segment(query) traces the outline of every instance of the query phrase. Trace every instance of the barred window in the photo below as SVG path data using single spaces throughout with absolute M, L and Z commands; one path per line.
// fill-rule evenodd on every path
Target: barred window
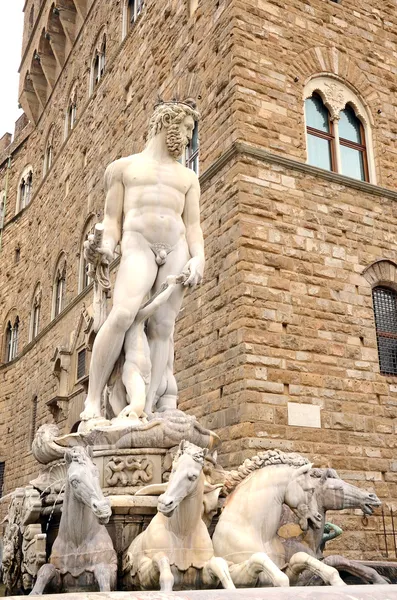
M 86 373 L 86 349 L 84 348 L 78 352 L 77 357 L 77 380 L 80 380 L 81 378 L 85 377 Z
M 0 499 L 2 496 L 3 492 L 4 480 L 5 462 L 0 462 Z
M 385 375 L 397 375 L 397 293 L 389 288 L 378 286 L 373 289 L 373 302 L 378 349 L 380 372 Z
M 32 401 L 31 414 L 31 426 L 29 440 L 29 446 L 30 448 L 32 444 L 36 433 L 37 425 L 37 412 L 38 400 L 37 396 L 35 396 Z

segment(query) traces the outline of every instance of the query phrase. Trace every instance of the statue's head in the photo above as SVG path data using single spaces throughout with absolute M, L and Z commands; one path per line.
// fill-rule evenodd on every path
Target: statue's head
M 199 120 L 200 115 L 193 100 L 189 99 L 183 102 L 179 101 L 166 102 L 162 102 L 156 105 L 154 112 L 150 120 L 148 137 L 150 139 L 159 134 L 161 131 L 166 130 L 166 143 L 168 151 L 173 158 L 179 158 L 182 154 L 183 150 L 189 142 L 193 133 L 195 122 Z

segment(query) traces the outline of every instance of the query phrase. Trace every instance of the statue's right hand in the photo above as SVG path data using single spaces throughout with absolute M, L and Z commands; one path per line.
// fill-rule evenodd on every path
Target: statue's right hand
M 113 252 L 109 248 L 105 247 L 98 247 L 95 242 L 94 235 L 90 234 L 87 239 L 84 243 L 83 248 L 85 260 L 93 265 L 102 264 L 108 265 L 113 259 Z

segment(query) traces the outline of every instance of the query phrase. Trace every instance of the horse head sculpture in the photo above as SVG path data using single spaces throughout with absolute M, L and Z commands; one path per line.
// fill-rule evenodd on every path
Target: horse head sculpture
M 312 464 L 308 463 L 293 471 L 291 475 L 291 480 L 286 489 L 284 503 L 291 508 L 294 513 L 299 519 L 299 525 L 302 531 L 306 531 L 310 525 L 316 529 L 320 529 L 322 522 L 322 516 L 318 510 L 317 499 L 315 493 L 315 485 L 311 476 L 310 476 Z
M 92 461 L 92 457 L 89 449 L 87 453 L 81 446 L 77 446 L 65 452 L 65 459 L 68 466 L 67 480 L 67 484 L 70 488 L 70 493 L 76 500 L 90 508 L 100 524 L 104 524 L 108 523 L 111 513 L 110 501 L 104 497 L 99 482 L 99 471 Z
M 340 510 L 348 508 L 360 508 L 365 515 L 372 515 L 375 509 L 381 505 L 381 502 L 375 493 L 367 491 L 342 480 L 334 469 L 312 469 L 311 476 L 314 482 L 316 499 L 321 511 L 334 510 Z
M 171 517 L 175 510 L 185 498 L 191 495 L 200 483 L 202 488 L 204 485 L 204 478 L 199 476 L 201 476 L 207 451 L 196 446 L 190 442 L 182 441 L 174 460 L 170 478 L 166 492 L 159 497 L 158 504 L 158 511 L 167 517 Z
M 69 591 L 69 585 L 74 589 L 79 586 L 88 587 L 92 585 L 98 585 L 100 591 L 114 590 L 116 585 L 117 557 L 111 538 L 105 527 L 111 515 L 110 501 L 103 496 L 99 481 L 99 472 L 92 460 L 92 449 L 77 446 L 65 451 L 65 458 L 67 469 L 63 507 L 58 534 L 53 544 L 49 562 L 41 567 L 32 594 L 43 594 L 47 586 L 53 587 L 53 591 Z

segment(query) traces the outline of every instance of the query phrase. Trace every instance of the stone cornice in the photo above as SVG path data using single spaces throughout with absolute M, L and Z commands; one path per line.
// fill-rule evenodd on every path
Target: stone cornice
M 236 156 L 244 156 L 265 162 L 280 165 L 328 181 L 361 191 L 371 195 L 390 198 L 397 201 L 397 191 L 372 184 L 319 168 L 285 156 L 272 153 L 259 147 L 252 146 L 244 142 L 236 141 L 200 176 L 200 182 L 202 186 L 208 181 L 231 160 Z

